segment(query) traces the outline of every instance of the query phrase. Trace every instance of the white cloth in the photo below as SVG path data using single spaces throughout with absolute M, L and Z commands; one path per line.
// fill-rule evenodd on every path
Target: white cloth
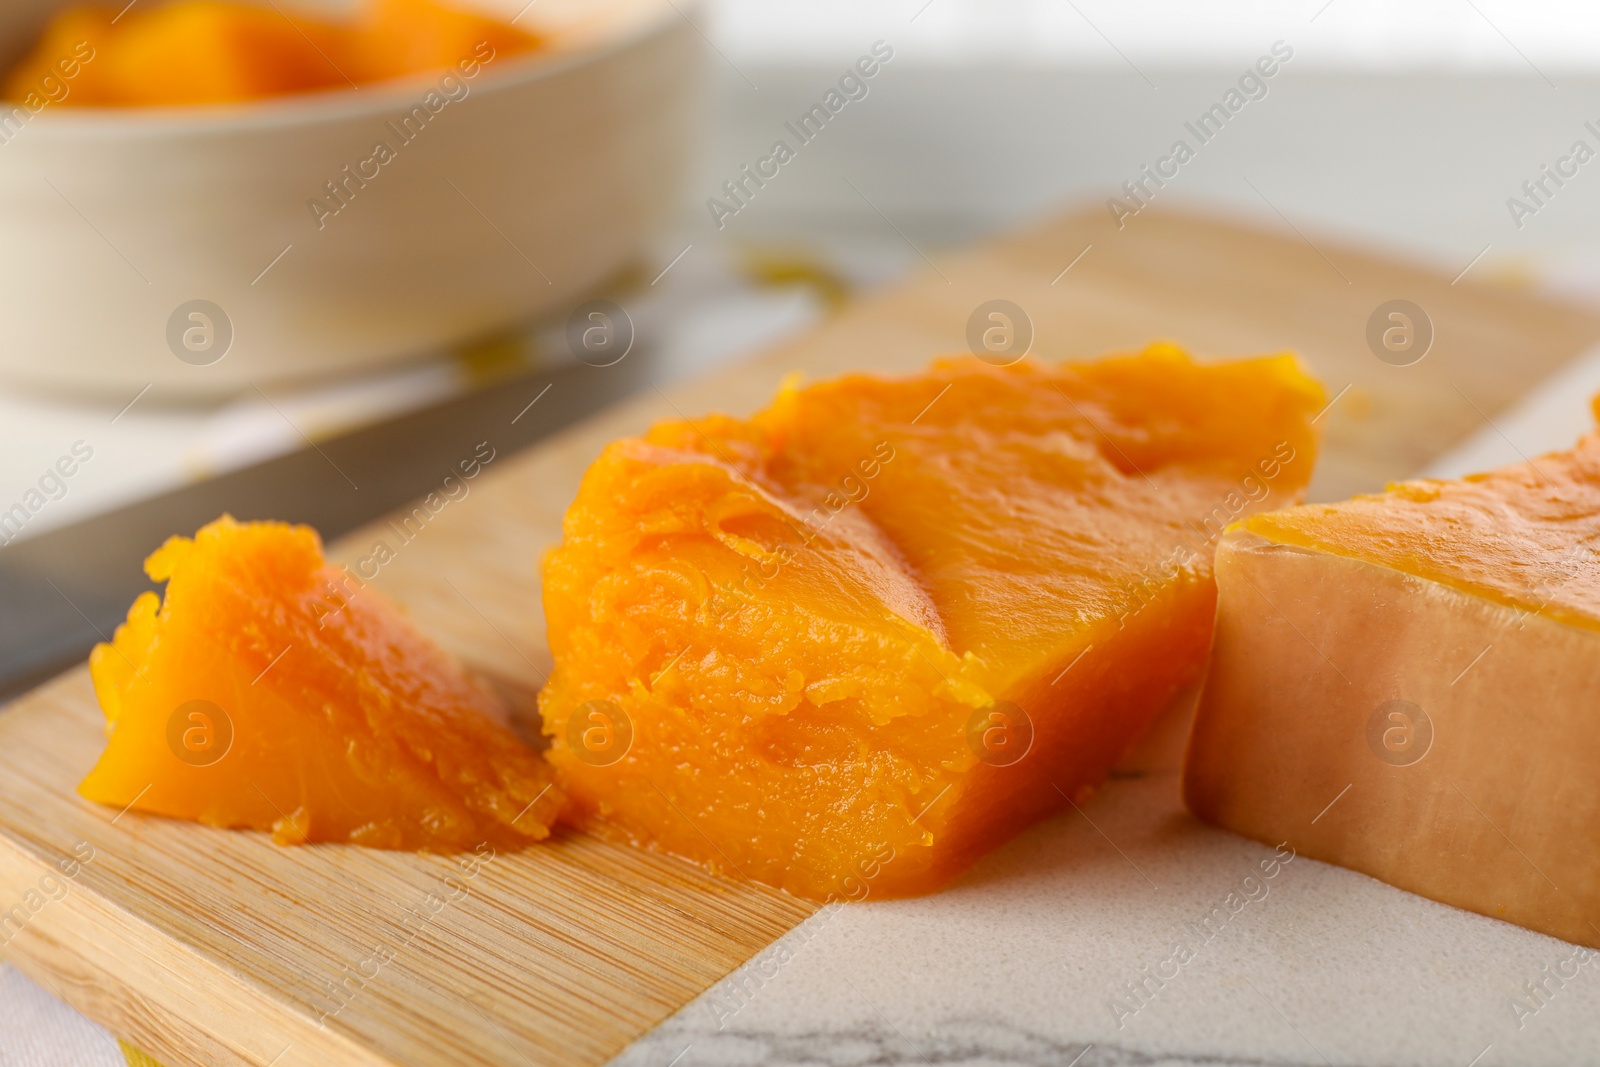
M 104 1030 L 86 1019 L 31 981 L 9 964 L 0 964 L 0 1063 L 8 1067 L 128 1067 L 117 1041 Z

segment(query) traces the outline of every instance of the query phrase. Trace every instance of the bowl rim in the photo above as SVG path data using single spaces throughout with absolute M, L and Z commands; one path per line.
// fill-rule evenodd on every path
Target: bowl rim
M 150 138 L 173 134 L 197 134 L 312 127 L 391 115 L 397 107 L 416 104 L 453 69 L 446 67 L 355 87 L 347 86 L 232 103 L 135 107 L 46 107 L 31 115 L 26 139 Z M 497 94 L 512 91 L 603 61 L 673 31 L 680 22 L 699 32 L 690 17 L 703 6 L 702 0 L 669 0 L 648 14 L 631 18 L 584 48 L 547 48 L 514 54 L 483 72 L 471 91 Z M 15 101 L 0 100 L 0 115 L 22 105 Z

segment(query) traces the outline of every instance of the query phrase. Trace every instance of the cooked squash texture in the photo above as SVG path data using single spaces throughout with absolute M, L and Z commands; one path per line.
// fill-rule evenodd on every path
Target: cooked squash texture
M 111 643 L 96 646 L 89 660 L 96 693 L 107 720 L 108 746 L 78 791 L 97 803 L 226 827 L 269 831 L 280 845 L 332 841 L 382 848 L 450 852 L 488 844 L 512 846 L 545 838 L 564 799 L 547 764 L 513 732 L 498 701 L 470 681 L 452 659 L 415 629 L 395 606 L 326 562 L 313 529 L 270 522 L 240 523 L 225 515 L 190 538 L 173 537 L 145 562 L 150 578 L 167 583 L 164 599 L 147 592 L 138 598 Z
M 348 22 L 319 17 L 292 6 L 221 0 L 170 0 L 124 8 L 124 4 L 68 6 L 54 17 L 31 52 L 7 73 L 2 89 L 7 99 L 65 106 L 130 107 L 234 103 L 312 91 L 359 86 L 408 75 L 458 67 L 474 76 L 485 61 L 542 47 L 541 38 L 486 16 L 426 0 L 368 0 Z
M 1209 646 L 1214 600 L 1210 548 L 1225 526 L 1255 509 L 1298 500 L 1314 463 L 1313 418 L 1324 396 L 1289 355 L 1201 365 L 1173 346 L 1155 345 L 1141 353 L 1085 363 L 996 367 L 973 358 L 948 359 L 913 377 L 855 375 L 803 388 L 789 383 L 769 408 L 746 420 L 722 416 L 667 422 L 609 446 L 588 472 L 543 569 L 545 610 L 555 669 L 539 700 L 552 760 L 572 798 L 571 817 L 583 826 L 819 900 L 931 891 L 1029 822 L 1084 799 L 1180 688 L 1196 680 Z
M 1600 530 L 1600 434 L 1590 434 L 1570 450 L 1455 480 L 1421 479 L 1391 485 L 1384 493 L 1252 516 L 1244 528 L 1276 543 L 1295 545 L 1379 564 L 1517 609 L 1600 631 L 1600 572 L 1593 552 L 1584 547 Z M 1599 396 L 1592 405 L 1600 419 Z

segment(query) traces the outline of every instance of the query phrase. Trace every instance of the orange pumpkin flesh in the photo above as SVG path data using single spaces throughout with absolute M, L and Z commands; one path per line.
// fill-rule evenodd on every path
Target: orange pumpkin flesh
M 349 23 L 321 19 L 292 8 L 226 0 L 170 0 L 121 10 L 122 5 L 69 7 L 56 14 L 33 50 L 8 73 L 2 87 L 5 98 L 24 102 L 32 94 L 63 106 L 175 106 L 241 102 L 288 94 L 361 85 L 467 63 L 476 71 L 481 61 L 540 48 L 540 38 L 488 17 L 425 0 L 370 0 Z
M 351 78 L 363 84 L 430 70 L 444 70 L 464 61 L 489 61 L 540 47 L 539 37 L 487 16 L 437 3 L 433 0 L 370 0 L 349 31 L 343 52 Z
M 539 698 L 550 754 L 572 798 L 571 817 L 586 827 L 811 897 L 914 894 L 935 888 L 1024 825 L 1085 796 L 1179 689 L 1197 678 L 1209 646 L 1214 599 L 1210 544 L 1226 523 L 1264 504 L 1298 500 L 1314 461 L 1311 419 L 1324 397 L 1288 356 L 1201 366 L 1173 347 L 1155 346 L 1142 354 L 1083 364 L 997 368 L 969 358 L 942 362 L 913 378 L 853 376 L 803 389 L 789 388 L 754 418 L 667 422 L 610 446 L 589 470 L 544 570 L 544 600 L 555 671 Z
M 1590 434 L 1573 449 L 1456 481 L 1418 480 L 1391 486 L 1383 493 L 1253 516 L 1227 533 L 1217 549 L 1218 615 L 1215 649 L 1185 760 L 1184 793 L 1189 807 L 1203 819 L 1273 845 L 1286 840 L 1303 854 L 1358 870 L 1403 889 L 1570 940 L 1600 946 L 1600 789 L 1593 772 L 1600 755 L 1594 705 L 1600 688 L 1600 575 L 1594 543 L 1600 532 L 1600 434 Z
M 109 735 L 105 752 L 78 789 L 89 801 L 218 826 L 270 830 L 279 845 L 329 840 L 392 849 L 456 851 L 486 843 L 511 847 L 545 837 L 564 799 L 543 759 L 512 732 L 497 701 L 467 680 L 456 663 L 414 629 L 397 609 L 368 587 L 352 592 L 343 573 L 325 564 L 317 534 L 307 527 L 264 522 L 241 524 L 226 515 L 189 538 L 174 537 L 147 559 L 151 579 L 168 582 L 163 600 L 148 592 L 138 597 L 112 643 L 95 647 L 89 664 Z
M 1425 479 L 1391 485 L 1385 493 L 1253 516 L 1244 528 L 1275 542 L 1366 560 L 1482 597 L 1510 608 L 1537 613 L 1576 626 L 1600 630 L 1600 569 L 1578 543 L 1600 533 L 1600 434 L 1590 434 L 1572 450 L 1453 481 Z M 1593 406 L 1600 419 L 1599 396 Z

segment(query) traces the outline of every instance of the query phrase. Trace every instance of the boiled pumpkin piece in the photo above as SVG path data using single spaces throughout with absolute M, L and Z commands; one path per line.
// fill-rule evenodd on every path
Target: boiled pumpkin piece
M 56 15 L 31 53 L 7 76 L 7 95 L 14 100 L 52 74 L 66 94 L 57 102 L 64 106 L 151 106 L 241 102 L 267 96 L 348 85 L 335 62 L 341 36 L 338 25 L 297 12 L 293 15 L 265 6 L 221 0 L 172 0 L 147 7 L 140 5 L 118 16 L 120 5 L 67 7 Z M 65 69 L 59 64 L 66 59 L 78 60 Z
M 226 827 L 269 830 L 280 845 L 332 840 L 382 848 L 449 852 L 487 844 L 512 846 L 545 838 L 564 798 L 545 762 L 509 727 L 503 707 L 380 595 L 324 561 L 318 536 L 308 527 L 269 522 L 239 523 L 226 515 L 189 538 L 173 537 L 145 562 L 150 578 L 167 583 L 164 599 L 142 593 L 110 644 L 97 645 L 89 659 L 95 690 L 107 719 L 108 745 L 79 792 L 96 803 Z
M 1600 721 L 1596 715 L 1600 676 L 1600 436 L 1588 436 L 1574 450 L 1455 481 L 1423 480 L 1395 484 L 1381 494 L 1253 516 L 1228 532 L 1217 549 L 1218 615 L 1215 652 L 1185 761 L 1184 795 L 1199 817 L 1267 843 L 1288 842 L 1303 854 L 1354 869 L 1430 898 L 1573 941 L 1600 946 Z
M 296 5 L 216 0 L 168 0 L 156 3 L 71 6 L 58 11 L 31 52 L 7 73 L 2 89 L 9 100 L 26 101 L 32 93 L 36 105 L 123 107 L 221 104 L 372 83 L 424 72 L 478 73 L 484 62 L 540 48 L 543 39 L 502 21 L 433 0 L 368 0 L 347 20 L 321 18 Z
M 1018 829 L 1087 795 L 1180 687 L 1196 680 L 1209 646 L 1212 616 L 1211 543 L 1229 521 L 1266 504 L 1298 500 L 1314 461 L 1313 417 L 1323 395 L 1288 356 L 1203 366 L 1169 345 L 1092 363 L 995 367 L 974 359 L 949 359 L 914 377 L 852 376 L 804 388 L 786 386 L 771 407 L 746 420 L 720 416 L 658 424 L 645 435 L 612 443 L 589 470 L 543 569 L 545 610 L 555 669 L 539 700 L 551 753 L 582 826 L 814 898 L 906 895 L 936 888 Z
M 98 57 L 93 43 L 102 40 L 110 31 L 114 10 L 95 6 L 69 6 L 55 13 L 30 51 L 11 66 L 0 81 L 0 99 L 25 105 L 31 113 L 62 104 L 93 104 L 94 89 L 85 87 L 95 79 L 85 78 L 86 65 Z
M 426 71 L 445 70 L 463 64 L 475 74 L 483 63 L 492 63 L 542 46 L 542 38 L 501 20 L 471 10 L 430 0 L 368 0 L 344 42 L 344 64 L 356 82 L 376 82 Z

